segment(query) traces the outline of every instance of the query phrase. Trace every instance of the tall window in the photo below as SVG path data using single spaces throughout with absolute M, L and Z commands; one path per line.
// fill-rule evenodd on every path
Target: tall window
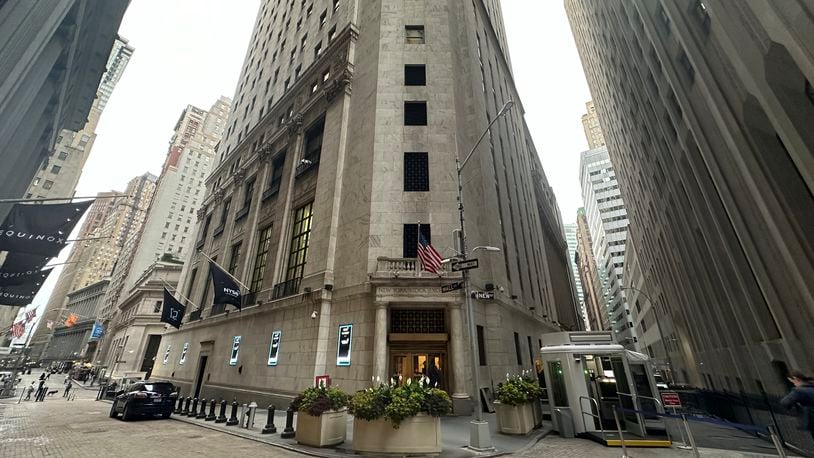
M 424 192 L 429 191 L 428 160 L 428 153 L 424 152 L 406 152 L 404 155 L 404 192 Z
M 231 199 L 226 199 L 223 204 L 220 222 L 221 225 L 225 224 L 226 220 L 228 216 Z
M 404 126 L 427 126 L 427 101 L 404 101 Z
M 250 287 L 253 292 L 259 291 L 262 286 L 263 279 L 268 256 L 272 231 L 272 226 L 268 226 L 260 231 L 260 235 L 258 242 L 257 249 Z
M 252 200 L 254 192 L 254 187 L 256 178 L 252 177 L 246 182 L 245 186 L 243 208 L 247 209 L 251 207 Z
M 299 208 L 295 211 L 288 265 L 286 275 L 286 281 L 302 278 L 306 261 L 310 238 L 313 210 L 313 201 Z
M 417 258 L 418 231 L 418 224 L 403 224 L 403 258 Z M 429 224 L 421 224 L 421 233 L 427 242 L 431 244 L 431 228 Z
M 280 188 L 282 180 L 285 161 L 285 154 L 281 153 L 273 160 L 272 165 L 272 172 L 269 185 L 269 189 L 272 193 L 276 193 Z
M 484 327 L 479 325 L 476 326 L 478 347 L 479 359 L 479 366 L 487 366 L 485 347 L 485 342 Z
M 189 278 L 189 284 L 187 288 L 186 296 L 189 297 L 191 294 L 193 290 L 197 274 L 197 268 L 194 268 Z
M 529 352 L 530 359 L 530 363 L 533 367 L 534 365 L 534 359 L 535 353 L 533 348 L 531 336 L 527 336 L 527 341 Z
M 212 283 L 207 276 L 205 279 L 204 284 L 204 288 L 202 298 L 201 296 L 200 309 L 198 310 L 202 311 L 206 306 L 208 295 L 210 284 Z M 217 262 L 217 257 L 212 257 L 213 261 Z
M 516 359 L 517 365 L 522 365 L 521 350 L 519 338 L 519 334 L 516 332 L 514 332 L 514 343 L 516 354 Z
M 211 213 L 206 216 L 206 217 L 202 232 L 201 234 L 200 241 L 204 241 L 206 239 L 209 228 L 211 223 L 212 215 Z
M 238 242 L 232 246 L 228 268 L 229 273 L 234 275 L 236 271 L 237 265 L 239 261 L 242 242 Z
M 322 143 L 324 127 L 324 118 L 322 118 L 309 128 L 305 136 L 305 148 L 303 158 L 314 163 L 318 162 L 321 154 Z

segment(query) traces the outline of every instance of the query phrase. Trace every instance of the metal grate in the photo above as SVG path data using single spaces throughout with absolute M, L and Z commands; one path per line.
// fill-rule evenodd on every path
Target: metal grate
M 416 310 L 394 309 L 391 312 L 391 333 L 442 333 L 446 332 L 445 323 L 445 313 L 443 309 L 428 309 Z

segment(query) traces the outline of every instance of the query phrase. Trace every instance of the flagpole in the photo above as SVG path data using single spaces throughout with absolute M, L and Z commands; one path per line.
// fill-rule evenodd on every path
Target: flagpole
M 251 291 L 249 287 L 248 287 L 230 273 L 224 268 L 211 258 L 202 251 L 198 251 L 198 253 L 202 255 L 208 260 L 214 264 L 218 267 L 225 273 L 242 287 L 248 291 Z
M 179 294 L 179 296 L 197 309 L 200 309 L 200 307 L 188 298 L 179 292 L 177 289 L 173 287 L 169 284 L 163 279 L 161 279 L 162 282 L 168 290 L 171 290 L 178 294 Z
M 419 255 L 418 251 L 421 244 L 420 239 L 421 241 L 421 234 L 420 229 L 421 225 L 421 221 L 419 219 L 417 226 L 417 241 L 416 239 L 417 244 L 416 247 L 417 251 L 416 255 L 417 259 L 416 261 L 417 271 L 417 277 L 421 277 L 422 266 L 421 265 L 421 258 Z

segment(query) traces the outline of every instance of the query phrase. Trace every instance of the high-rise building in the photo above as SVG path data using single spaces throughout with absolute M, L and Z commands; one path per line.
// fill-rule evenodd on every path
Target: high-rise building
M 583 115 L 581 119 L 585 135 L 590 149 L 595 149 L 606 145 L 605 139 L 601 127 L 593 100 L 586 102 L 586 114 Z
M 622 287 L 628 219 L 617 181 L 614 168 L 609 158 L 607 148 L 603 146 L 595 149 L 582 152 L 580 159 L 580 180 L 586 217 L 591 236 L 593 252 L 612 329 L 618 342 L 637 350 L 637 338 L 624 292 Z
M 24 196 L 35 175 L 51 153 L 61 130 L 79 131 L 86 122 L 122 17 L 129 2 L 125 0 L 104 1 L 90 9 L 84 1 L 70 0 L 58 2 L 33 2 L 25 0 L 9 0 L 0 2 L 0 34 L 3 38 L 0 44 L 0 82 L 0 143 L 3 147 L 0 171 L 0 197 L 11 198 Z M 4 220 L 11 204 L 0 204 L 0 221 Z
M 673 328 L 663 330 L 677 380 L 714 390 L 781 395 L 786 392 L 784 377 L 790 368 L 814 373 L 814 339 L 810 338 L 814 322 L 814 216 L 814 128 L 814 44 L 810 0 L 736 2 L 713 0 L 684 2 L 639 0 L 606 2 L 566 0 L 566 6 L 588 81 L 595 99 L 619 182 L 628 208 L 637 254 L 659 316 Z
M 566 240 L 573 278 L 574 278 L 575 290 L 578 300 L 581 316 L 585 324 L 585 329 L 590 329 L 585 300 L 581 277 L 576 263 L 578 246 L 577 223 L 568 223 L 563 225 Z
M 579 208 L 577 214 L 577 251 L 574 259 L 580 276 L 583 293 L 583 298 L 588 324 L 588 329 L 595 331 L 609 330 L 611 325 L 607 307 L 607 303 L 597 269 L 597 264 L 594 256 L 590 232 L 584 208 Z
M 207 181 L 207 193 L 198 215 L 202 221 L 195 246 L 246 285 L 242 312 L 227 314 L 223 304 L 214 304 L 207 258 L 193 254 L 185 265 L 177 297 L 189 304 L 184 326 L 163 335 L 160 351 L 165 357 L 152 373 L 179 385 L 183 393 L 209 397 L 232 396 L 237 386 L 245 399 L 286 404 L 290 394 L 313 384 L 314 375 L 328 374 L 348 391 L 369 386 L 371 377 L 414 376 L 434 363 L 442 375 L 441 386 L 452 394 L 457 412 L 471 407 L 471 374 L 479 370 L 482 387 L 492 386 L 510 374 L 533 369 L 542 333 L 581 328 L 560 218 L 526 124 L 511 73 L 499 5 L 493 0 L 456 3 L 455 8 L 437 2 L 380 0 L 361 3 L 336 0 L 297 2 L 266 0 L 261 5 L 215 169 Z M 480 267 L 470 270 L 473 288 L 494 294 L 494 299 L 475 299 L 478 355 L 470 355 L 463 291 L 442 293 L 441 287 L 461 280 L 461 274 L 444 262 L 437 273 L 421 271 L 416 252 L 421 237 L 446 257 L 456 255 L 456 231 L 459 227 L 455 155 L 463 158 L 509 99 L 517 105 L 496 121 L 463 170 L 463 203 L 466 209 L 467 243 Z M 269 352 L 273 334 L 278 344 Z
M 131 180 L 122 196 L 115 197 L 119 192 L 100 193 L 97 200 L 91 205 L 78 237 L 78 241 L 74 242 L 63 270 L 61 271 L 32 337 L 30 354 L 33 359 L 37 359 L 43 352 L 52 333 L 44 325 L 49 320 L 58 321 L 66 315 L 65 306 L 69 293 L 88 287 L 110 276 L 123 246 L 137 233 L 144 221 L 147 208 L 155 190 L 156 177 L 148 172 Z
M 48 198 L 73 196 L 84 166 L 89 156 L 96 137 L 96 129 L 104 108 L 129 61 L 134 49 L 125 38 L 118 37 L 115 41 L 107 63 L 106 69 L 98 88 L 86 122 L 81 130 L 77 131 L 62 129 L 59 133 L 52 152 L 48 158 L 43 161 L 40 169 L 34 177 L 27 190 L 25 198 Z

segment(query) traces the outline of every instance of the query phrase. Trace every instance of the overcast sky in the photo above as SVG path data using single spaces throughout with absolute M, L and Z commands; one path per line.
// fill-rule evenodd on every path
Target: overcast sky
M 105 190 L 123 190 L 128 180 L 145 172 L 159 174 L 175 124 L 188 103 L 207 110 L 221 94 L 232 98 L 261 0 L 142 0 L 131 2 L 120 28 L 120 35 L 128 39 L 135 51 L 100 120 L 96 141 L 78 186 L 76 196 L 90 196 Z M 580 120 L 590 96 L 561 0 L 528 1 L 524 0 L 503 0 L 503 12 L 515 79 L 525 111 L 526 119 L 549 181 L 556 194 L 564 222 L 575 222 L 575 210 L 582 205 L 578 178 L 579 152 L 587 148 Z M 44 306 L 59 274 L 55 269 L 30 308 Z

